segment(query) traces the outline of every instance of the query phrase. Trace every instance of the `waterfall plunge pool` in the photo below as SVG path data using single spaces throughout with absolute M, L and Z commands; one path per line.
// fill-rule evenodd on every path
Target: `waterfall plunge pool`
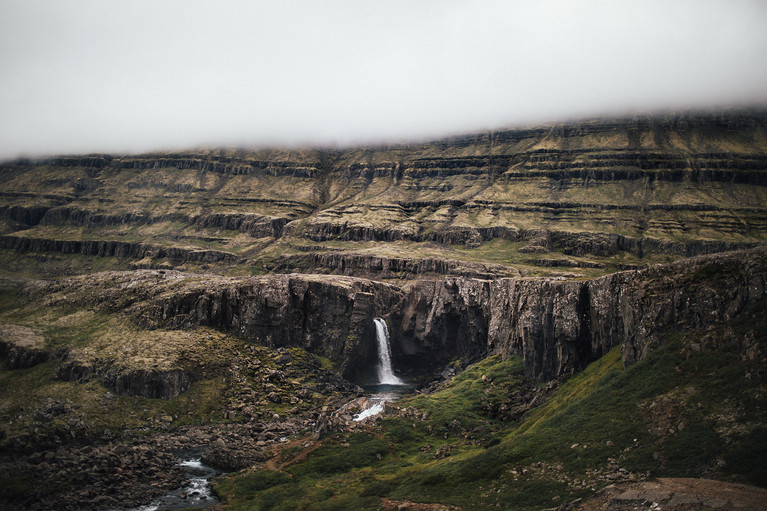
M 377 384 L 364 386 L 362 387 L 368 398 L 368 404 L 366 408 L 354 416 L 353 421 L 361 421 L 369 417 L 374 416 L 382 412 L 386 402 L 392 402 L 397 400 L 404 395 L 411 392 L 415 386 L 403 383 L 395 385 L 387 384 Z
M 382 412 L 386 402 L 397 401 L 402 395 L 412 391 L 413 386 L 408 384 L 395 375 L 392 367 L 390 339 L 386 322 L 381 318 L 374 318 L 376 330 L 378 358 L 377 369 L 378 383 L 370 385 L 363 385 L 363 389 L 368 396 L 368 404 L 364 410 L 354 416 L 353 421 L 361 421 Z

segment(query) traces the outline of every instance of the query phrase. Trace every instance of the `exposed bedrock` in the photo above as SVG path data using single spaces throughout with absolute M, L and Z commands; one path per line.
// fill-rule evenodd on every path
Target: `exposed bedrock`
M 404 299 L 389 318 L 395 366 L 414 374 L 442 366 L 456 356 L 470 359 L 486 352 L 489 312 L 491 281 L 466 278 L 448 278 L 434 281 L 418 281 L 406 287 Z
M 31 226 L 37 223 L 44 225 L 69 225 L 95 227 L 131 224 L 137 224 L 144 225 L 172 221 L 203 228 L 219 230 L 234 230 L 249 234 L 255 237 L 279 237 L 283 227 L 289 220 L 285 218 L 266 216 L 253 213 L 216 213 L 207 215 L 189 216 L 182 214 L 170 214 L 155 216 L 139 213 L 130 213 L 116 214 L 98 213 L 67 206 L 48 208 L 36 223 L 28 222 Z M 19 210 L 15 215 L 32 219 L 37 218 L 32 210 L 23 216 Z
M 91 169 L 96 172 L 106 169 L 149 169 L 174 168 L 185 170 L 207 171 L 222 174 L 238 175 L 259 172 L 274 175 L 289 175 L 301 177 L 311 177 L 316 173 L 316 169 L 312 162 L 250 159 L 245 160 L 234 157 L 178 153 L 161 155 L 152 154 L 119 157 L 108 155 L 65 156 L 37 160 L 23 159 L 5 163 L 9 167 L 19 167 L 44 165 L 52 167 L 82 167 Z
M 170 369 L 166 370 L 152 369 L 135 369 L 127 370 L 119 367 L 106 364 L 85 362 L 78 360 L 64 360 L 56 370 L 56 379 L 67 381 L 86 381 L 96 378 L 117 394 L 151 398 L 170 399 L 178 395 L 189 387 L 192 382 L 190 375 L 182 369 Z
M 589 232 L 576 232 L 557 230 L 530 229 L 502 226 L 486 227 L 452 226 L 426 231 L 422 228 L 380 227 L 359 226 L 347 223 L 327 222 L 318 222 L 310 224 L 299 232 L 292 228 L 292 224 L 288 224 L 286 232 L 316 241 L 338 240 L 349 241 L 388 241 L 407 240 L 421 242 L 433 242 L 445 245 L 464 245 L 470 247 L 479 247 L 483 242 L 495 239 L 504 239 L 512 241 L 533 241 L 546 250 L 560 250 L 566 255 L 580 256 L 589 255 L 608 257 L 622 252 L 626 252 L 640 257 L 649 252 L 659 252 L 689 257 L 725 251 L 754 247 L 758 243 L 750 242 L 734 242 L 699 240 L 681 242 L 657 239 L 652 237 L 635 237 L 611 233 Z
M 43 347 L 44 341 L 41 335 L 37 332 L 27 327 L 12 325 L 0 325 L 0 359 L 5 359 L 8 369 L 27 368 L 32 367 L 40 363 L 46 362 L 49 358 L 49 354 Z
M 313 353 L 326 357 L 335 363 L 345 377 L 358 381 L 363 378 L 377 359 L 373 318 L 388 313 L 401 298 L 401 291 L 393 286 L 363 279 L 292 274 L 238 279 L 216 279 L 188 282 L 180 289 L 165 293 L 150 301 L 137 306 L 135 312 L 144 323 L 150 326 L 188 327 L 198 325 L 210 326 L 269 347 L 302 347 Z
M 14 221 L 20 224 L 27 225 L 37 225 L 49 210 L 50 206 L 4 206 L 0 207 L 0 218 L 6 218 Z
M 115 257 L 140 259 L 148 257 L 156 259 L 168 258 L 179 261 L 214 262 L 236 262 L 239 258 L 235 255 L 224 251 L 190 249 L 179 247 L 165 247 L 137 242 L 132 242 L 105 240 L 60 240 L 44 238 L 33 238 L 7 235 L 0 237 L 0 248 L 11 249 L 26 252 L 55 252 L 69 254 L 77 254 L 106 257 Z
M 425 258 L 397 258 L 379 256 L 363 253 L 312 252 L 308 253 L 282 257 L 273 271 L 284 271 L 310 268 L 314 271 L 356 276 L 375 276 L 382 279 L 393 278 L 409 278 L 415 275 L 455 275 L 482 278 L 490 278 L 512 274 L 518 274 L 518 272 L 506 266 L 495 264 L 474 263 L 450 259 L 429 257 Z
M 767 293 L 767 248 L 761 248 L 703 256 L 584 281 L 555 278 L 515 278 L 483 279 L 459 277 L 416 281 L 403 288 L 371 280 L 342 276 L 290 274 L 255 277 L 226 277 L 159 271 L 110 272 L 31 285 L 21 294 L 24 300 L 42 299 L 53 305 L 69 305 L 74 295 L 86 306 L 104 308 L 111 312 L 125 311 L 147 328 L 190 328 L 206 325 L 271 348 L 300 347 L 331 360 L 345 378 L 361 382 L 375 366 L 377 351 L 373 317 L 386 317 L 389 326 L 395 369 L 411 377 L 429 374 L 456 358 L 468 361 L 493 353 L 522 355 L 526 375 L 543 381 L 577 371 L 615 346 L 622 345 L 624 366 L 638 362 L 675 330 L 702 329 L 735 317 L 747 307 L 761 301 Z M 190 380 L 185 373 L 158 375 L 138 368 L 132 373 L 64 362 L 58 376 L 65 379 L 100 377 L 117 392 L 158 397 L 173 396 L 185 388 Z M 13 346 L 39 346 L 35 331 L 5 329 L 3 353 L 7 359 Z M 21 367 L 39 362 L 26 356 L 14 365 Z
M 259 277 L 225 277 L 158 270 L 140 270 L 124 272 L 108 272 L 47 282 L 40 281 L 20 289 L 20 299 L 24 301 L 41 301 L 52 306 L 69 306 L 75 296 L 80 306 L 103 310 L 110 313 L 128 313 L 141 327 L 182 329 L 207 326 L 270 348 L 299 347 L 329 359 L 344 377 L 353 381 L 364 381 L 374 367 L 377 359 L 376 335 L 373 319 L 389 312 L 401 299 L 400 288 L 386 284 L 352 277 L 309 275 L 274 275 Z M 84 381 L 97 378 L 116 393 L 166 399 L 176 396 L 192 383 L 194 376 L 183 363 L 159 369 L 154 367 L 124 366 L 118 359 L 84 359 L 61 352 L 53 356 L 61 359 L 56 375 L 59 380 Z M 10 326 L 1 330 L 0 354 L 19 368 L 38 361 L 16 363 L 15 346 L 32 342 L 43 343 L 30 329 Z
M 526 375 L 545 380 L 576 371 L 615 346 L 622 344 L 624 365 L 634 364 L 661 342 L 663 333 L 669 329 L 702 328 L 734 317 L 746 307 L 764 297 L 767 287 L 767 249 L 760 249 L 705 256 L 636 271 L 627 271 L 588 281 L 572 281 L 557 279 L 506 279 L 488 280 L 453 278 L 432 282 L 417 282 L 409 286 L 403 300 L 391 317 L 395 361 L 408 366 L 443 364 L 455 357 L 470 358 L 487 353 L 522 354 Z
M 221 230 L 234 230 L 249 234 L 255 237 L 280 237 L 282 229 L 289 221 L 285 218 L 278 218 L 265 216 L 257 214 L 237 214 L 233 213 L 229 214 L 221 213 L 223 214 L 212 214 L 198 218 L 195 223 L 200 227 L 209 228 L 213 228 Z

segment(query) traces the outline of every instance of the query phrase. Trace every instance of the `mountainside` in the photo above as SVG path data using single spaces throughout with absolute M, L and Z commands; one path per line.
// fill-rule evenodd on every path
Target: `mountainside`
M 767 432 L 767 110 L 734 110 L 721 113 L 668 115 L 593 121 L 487 133 L 407 145 L 338 149 L 203 150 L 168 154 L 71 156 L 8 162 L 0 166 L 0 504 L 7 509 L 126 509 L 168 493 L 184 501 L 189 476 L 175 460 L 180 451 L 201 449 L 203 462 L 229 473 L 214 483 L 223 509 L 509 509 L 758 508 L 767 493 L 764 459 Z M 370 391 L 357 386 L 378 383 L 379 342 L 373 318 L 386 320 L 394 372 L 413 385 L 412 392 L 371 418 L 355 422 L 353 415 L 372 406 Z
M 229 273 L 306 271 L 397 279 L 429 275 L 500 276 L 561 274 L 590 276 L 690 256 L 752 246 L 766 241 L 767 112 L 761 111 L 732 111 L 720 114 L 686 114 L 591 122 L 487 133 L 422 144 L 338 150 L 223 150 L 129 156 L 93 155 L 10 162 L 2 165 L 2 248 L 48 254 L 45 268 L 50 274 L 76 272 L 78 267 L 115 269 L 168 267 Z M 90 256 L 116 256 L 120 262 L 96 261 Z M 87 256 L 76 260 L 58 257 L 61 253 Z

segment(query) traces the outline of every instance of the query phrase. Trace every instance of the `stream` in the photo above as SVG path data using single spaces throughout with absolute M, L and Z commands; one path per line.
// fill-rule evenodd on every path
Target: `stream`
M 413 386 L 405 383 L 393 385 L 389 384 L 379 384 L 363 386 L 363 389 L 367 395 L 369 402 L 368 406 L 362 411 L 354 416 L 353 421 L 360 421 L 372 416 L 376 415 L 382 412 L 386 402 L 392 402 L 397 400 L 406 394 L 412 392 Z
M 124 511 L 169 511 L 193 508 L 206 508 L 220 501 L 212 492 L 211 480 L 223 472 L 203 464 L 200 460 L 204 448 L 182 450 L 177 453 L 178 465 L 183 467 L 189 482 L 188 486 L 178 488 L 161 497 L 157 498 L 150 503 L 137 507 L 127 509 Z
M 200 462 L 204 448 L 182 450 L 177 453 L 178 465 L 184 468 L 189 484 L 172 491 L 148 504 L 124 510 L 125 511 L 170 511 L 194 508 L 207 508 L 220 501 L 212 492 L 211 480 L 223 473 Z M 392 368 L 390 341 L 386 322 L 380 318 L 375 318 L 379 358 L 378 369 L 378 384 L 363 386 L 369 400 L 367 407 L 354 417 L 353 421 L 361 421 L 384 411 L 385 403 L 395 401 L 412 390 L 413 386 L 406 383 L 395 375 Z

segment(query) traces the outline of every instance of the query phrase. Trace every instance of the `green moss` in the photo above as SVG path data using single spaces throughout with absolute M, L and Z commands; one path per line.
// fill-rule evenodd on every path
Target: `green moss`
M 5 291 L 0 291 L 0 313 L 2 313 L 17 308 L 19 304 L 18 301 L 18 297 L 16 292 L 12 290 Z
M 367 466 L 376 463 L 388 454 L 389 446 L 387 442 L 367 433 L 353 433 L 348 436 L 347 444 L 326 444 L 312 452 L 307 461 L 288 468 L 289 472 L 300 478 L 318 474 L 327 474 L 346 471 L 350 469 Z
M 352 503 L 361 509 L 377 509 L 380 497 L 456 505 L 469 509 L 495 509 L 497 504 L 515 509 L 538 509 L 589 496 L 608 481 L 598 475 L 612 473 L 611 463 L 637 474 L 665 477 L 721 477 L 767 486 L 763 464 L 767 442 L 767 404 L 758 389 L 767 387 L 767 375 L 761 374 L 759 358 L 744 361 L 741 350 L 724 342 L 728 328 L 762 346 L 767 345 L 767 318 L 764 301 L 747 309 L 738 319 L 706 334 L 718 343 L 702 349 L 690 347 L 700 341 L 701 332 L 668 332 L 665 343 L 640 362 L 624 370 L 619 346 L 562 384 L 543 405 L 529 413 L 521 423 L 499 421 L 487 413 L 487 404 L 497 403 L 521 382 L 521 360 L 491 357 L 468 368 L 440 392 L 401 400 L 397 406 L 427 413 L 426 421 L 408 416 L 382 418 L 378 423 L 383 439 L 371 435 L 350 437 L 349 447 L 343 447 L 343 438 L 334 439 L 288 470 L 295 478 L 272 490 L 295 508 L 319 509 L 337 502 Z M 435 459 L 434 453 L 445 446 L 449 454 L 443 459 Z M 480 446 L 469 440 L 481 438 Z

